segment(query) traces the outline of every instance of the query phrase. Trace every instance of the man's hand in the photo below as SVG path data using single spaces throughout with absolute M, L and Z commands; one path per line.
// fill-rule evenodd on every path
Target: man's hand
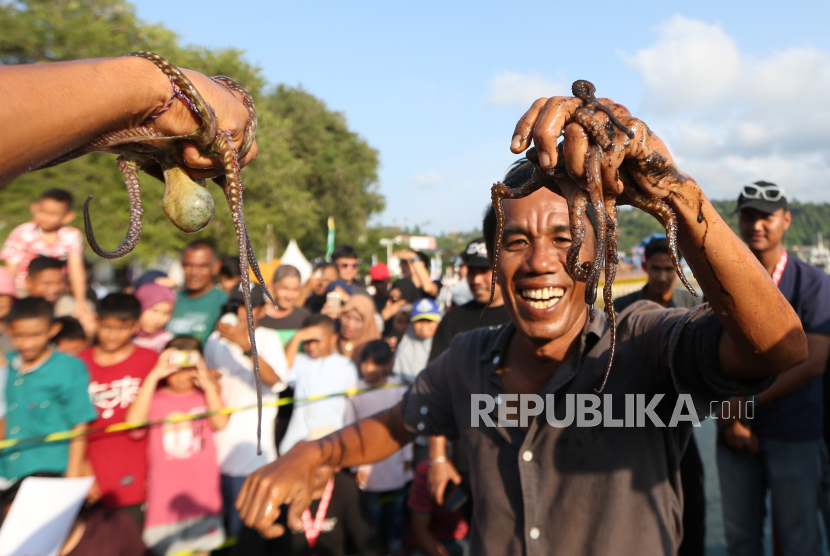
M 244 352 L 252 348 L 248 334 L 247 323 L 240 321 L 240 323 L 236 326 L 221 322 L 218 322 L 215 327 L 215 330 L 219 332 L 221 338 L 225 339 L 241 347 Z
M 759 448 L 759 443 L 758 439 L 751 430 L 738 420 L 727 420 L 722 427 L 724 434 L 725 441 L 731 448 L 753 454 L 757 453 Z
M 236 507 L 244 523 L 249 527 L 256 528 L 267 538 L 275 538 L 285 533 L 285 526 L 273 523 L 279 518 L 282 505 L 288 504 L 287 525 L 294 531 L 299 531 L 303 528 L 301 516 L 304 510 L 310 506 L 315 474 L 320 465 L 319 450 L 311 443 L 301 442 L 280 458 L 249 475 L 244 484 L 236 501 Z
M 462 478 L 452 463 L 448 461 L 430 463 L 428 474 L 428 486 L 431 496 L 439 506 L 444 504 L 444 495 L 447 484 L 451 481 L 456 485 L 461 484 Z

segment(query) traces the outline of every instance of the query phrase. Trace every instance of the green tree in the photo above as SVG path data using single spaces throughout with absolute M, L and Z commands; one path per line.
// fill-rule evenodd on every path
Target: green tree
M 377 190 L 378 153 L 348 127 L 344 115 L 328 110 L 324 103 L 301 89 L 267 84 L 259 68 L 245 61 L 240 50 L 182 46 L 174 33 L 160 25 L 139 21 L 131 4 L 123 0 L 26 0 L 12 3 L 0 2 L 0 63 L 9 64 L 45 62 L 120 55 L 137 50 L 152 50 L 175 64 L 211 75 L 229 75 L 254 94 L 258 115 L 258 159 L 242 171 L 245 188 L 243 209 L 255 249 L 263 258 L 267 225 L 272 223 L 280 252 L 293 237 L 310 257 L 325 253 L 327 216 L 334 215 L 337 221 L 338 243 L 357 243 L 365 234 L 367 218 L 383 209 L 383 199 Z M 88 195 L 95 195 L 89 210 L 99 244 L 110 250 L 122 241 L 129 215 L 124 179 L 115 166 L 115 156 L 96 152 L 65 164 L 19 177 L 4 188 L 0 205 L 0 241 L 17 225 L 29 220 L 28 205 L 46 188 L 59 187 L 73 192 L 80 206 Z M 185 234 L 178 231 L 160 210 L 164 185 L 145 174 L 141 174 L 144 211 L 142 239 L 134 253 L 118 261 L 123 265 L 137 259 L 151 261 L 163 254 L 174 254 L 196 237 L 212 239 L 224 252 L 236 252 L 235 234 L 224 196 L 216 185 L 209 184 L 218 211 L 212 223 L 199 234 Z

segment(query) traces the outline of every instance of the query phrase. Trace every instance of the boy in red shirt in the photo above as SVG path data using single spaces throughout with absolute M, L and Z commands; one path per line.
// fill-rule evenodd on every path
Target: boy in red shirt
M 78 357 L 86 363 L 90 378 L 89 395 L 99 417 L 90 424 L 91 428 L 103 427 L 124 421 L 128 407 L 134 402 L 144 380 L 156 363 L 157 355 L 154 351 L 131 344 L 131 339 L 137 330 L 141 309 L 139 302 L 134 296 L 126 294 L 110 294 L 98 304 L 98 343 L 80 353 Z M 126 509 L 136 520 L 139 526 L 143 526 L 143 506 L 145 499 L 147 437 L 138 438 L 126 431 L 111 433 L 97 433 L 89 436 L 88 453 L 89 472 L 97 477 L 90 494 L 91 499 L 101 499 L 106 507 Z

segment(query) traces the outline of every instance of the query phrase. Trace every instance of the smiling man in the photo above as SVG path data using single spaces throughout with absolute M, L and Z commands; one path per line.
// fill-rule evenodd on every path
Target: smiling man
M 571 241 L 568 206 L 562 194 L 571 195 L 576 183 L 566 178 L 545 179 L 547 186 L 525 198 L 504 201 L 505 224 L 498 277 L 511 323 L 497 330 L 482 329 L 455 337 L 449 350 L 423 370 L 400 404 L 315 442 L 302 443 L 284 457 L 249 476 L 237 502 L 246 523 L 271 536 L 284 532 L 274 521 L 285 510 L 289 527 L 300 530 L 316 468 L 322 465 L 351 466 L 384 459 L 420 433 L 458 438 L 469 454 L 474 505 L 470 553 L 480 555 L 674 555 L 682 536 L 678 462 L 692 425 L 665 426 L 679 394 L 690 394 L 700 415 L 707 413 L 709 400 L 760 391 L 770 384 L 770 378 L 807 358 L 806 339 L 797 316 L 758 261 L 725 224 L 693 180 L 678 170 L 662 142 L 622 106 L 610 105 L 620 119 L 636 134 L 631 140 L 617 132 L 602 171 L 636 184 L 645 194 L 665 199 L 678 215 L 680 245 L 710 303 L 690 312 L 637 302 L 619 316 L 615 362 L 602 402 L 614 406 L 615 425 L 551 427 L 542 411 L 525 426 L 472 427 L 473 396 L 520 395 L 595 395 L 605 371 L 612 335 L 602 313 L 589 323 L 584 284 L 575 282 L 564 268 Z M 573 115 L 583 102 L 574 98 L 556 97 L 537 101 L 516 126 L 511 151 L 523 152 L 533 139 L 544 178 L 558 164 L 557 139 L 565 129 L 563 155 L 569 176 L 583 180 L 588 137 Z M 660 400 L 652 409 L 664 425 L 622 426 L 626 399 Z M 595 243 L 590 230 L 580 253 L 581 260 L 591 260 Z M 556 404 L 556 418 L 563 419 L 566 404 Z M 493 258 L 494 233 L 486 239 Z M 606 186 L 619 192 L 621 184 L 615 181 Z M 596 114 L 604 127 L 605 114 Z

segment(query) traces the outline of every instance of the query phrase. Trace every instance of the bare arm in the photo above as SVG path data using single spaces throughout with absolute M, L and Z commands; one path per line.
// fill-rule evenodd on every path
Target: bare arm
M 76 301 L 76 311 L 79 313 L 88 312 L 86 301 L 87 282 L 86 271 L 84 265 L 82 254 L 70 254 L 67 259 L 67 263 L 70 287 L 72 294 Z
M 446 458 L 447 454 L 446 446 L 448 440 L 443 436 L 431 436 L 429 439 L 429 454 L 430 462 L 427 480 L 431 497 L 441 506 L 444 502 L 444 495 L 447 484 L 451 481 L 457 485 L 461 483 L 462 478 L 453 464 Z
M 320 466 L 349 467 L 380 461 L 392 455 L 404 445 L 413 440 L 415 435 L 404 428 L 402 408 L 400 403 L 394 407 L 346 427 L 322 439 L 312 442 L 300 442 L 285 455 L 251 474 L 246 480 L 235 504 L 247 526 L 257 528 L 263 535 L 273 538 L 284 533 L 284 527 L 274 523 L 279 516 L 281 504 L 290 504 L 287 519 L 289 527 L 296 531 L 302 528 L 301 514 L 311 503 L 311 490 L 315 472 Z
M 814 379 L 824 374 L 830 350 L 830 336 L 821 334 L 806 334 L 809 352 L 807 360 L 782 374 L 774 385 L 757 396 L 758 403 L 762 405 L 776 400 L 798 391 Z
M 419 287 L 426 293 L 431 296 L 436 296 L 439 290 L 438 286 L 430 279 L 429 273 L 423 261 L 419 260 L 415 260 L 411 265 L 413 271 L 413 275 L 418 277 L 417 281 L 420 285 Z
M 293 366 L 294 360 L 299 351 L 301 344 L 308 341 L 321 341 L 324 336 L 324 332 L 320 327 L 314 326 L 301 329 L 296 332 L 285 348 L 285 354 L 287 365 L 289 369 Z
M 212 412 L 221 410 L 225 407 L 221 399 L 217 384 L 209 374 L 209 372 L 202 357 L 198 357 L 196 363 L 198 384 L 204 393 L 208 411 Z M 212 430 L 217 431 L 224 429 L 227 425 L 230 418 L 230 414 L 215 414 L 208 417 Z
M 87 436 L 83 435 L 70 439 L 69 445 L 67 466 L 65 476 L 68 478 L 81 477 L 86 475 L 86 453 L 88 441 Z M 73 427 L 72 431 L 82 433 L 86 431 L 87 427 L 86 422 Z
M 118 57 L 53 63 L 0 66 L 0 96 L 4 101 L 0 107 L 0 128 L 16 132 L 0 134 L 0 187 L 19 175 L 84 145 L 104 133 L 138 126 L 166 105 L 171 98 L 172 87 L 166 76 L 149 60 L 133 57 Z M 232 102 L 226 89 L 198 73 L 183 70 L 215 111 L 220 129 L 242 129 L 249 118 L 240 98 Z M 182 102 L 174 102 L 170 109 L 154 121 L 154 127 L 164 135 L 186 134 L 198 128 L 199 121 Z M 186 169 L 195 178 L 212 177 L 222 170 L 221 161 L 202 157 L 194 146 L 184 146 L 182 153 Z M 245 165 L 256 156 L 256 145 L 240 162 L 240 167 Z
M 177 371 L 178 367 L 170 364 L 170 357 L 174 349 L 167 349 L 160 354 L 154 367 L 144 380 L 135 401 L 128 407 L 125 417 L 126 422 L 146 422 L 149 417 L 150 407 L 152 403 L 152 399 L 158 387 L 159 381 Z
M 634 134 L 631 139 L 616 129 L 611 147 L 602 154 L 603 189 L 615 195 L 621 194 L 624 184 L 634 185 L 650 197 L 662 199 L 673 209 L 677 217 L 679 246 L 725 331 L 720 340 L 719 351 L 722 373 L 733 378 L 750 378 L 785 372 L 807 358 L 807 342 L 800 322 L 795 312 L 758 261 L 718 214 L 695 181 L 676 167 L 666 146 L 642 121 L 632 117 L 626 108 L 603 99 Z M 540 166 L 548 170 L 556 166 L 558 157 L 556 146 L 561 132 L 565 132 L 564 159 L 569 175 L 581 180 L 586 174 L 585 164 L 589 141 L 585 128 L 574 122 L 573 115 L 582 102 L 569 96 L 537 100 L 516 126 L 511 148 L 516 154 L 528 148 L 532 139 L 536 147 Z M 600 113 L 596 116 L 604 123 L 608 116 Z

